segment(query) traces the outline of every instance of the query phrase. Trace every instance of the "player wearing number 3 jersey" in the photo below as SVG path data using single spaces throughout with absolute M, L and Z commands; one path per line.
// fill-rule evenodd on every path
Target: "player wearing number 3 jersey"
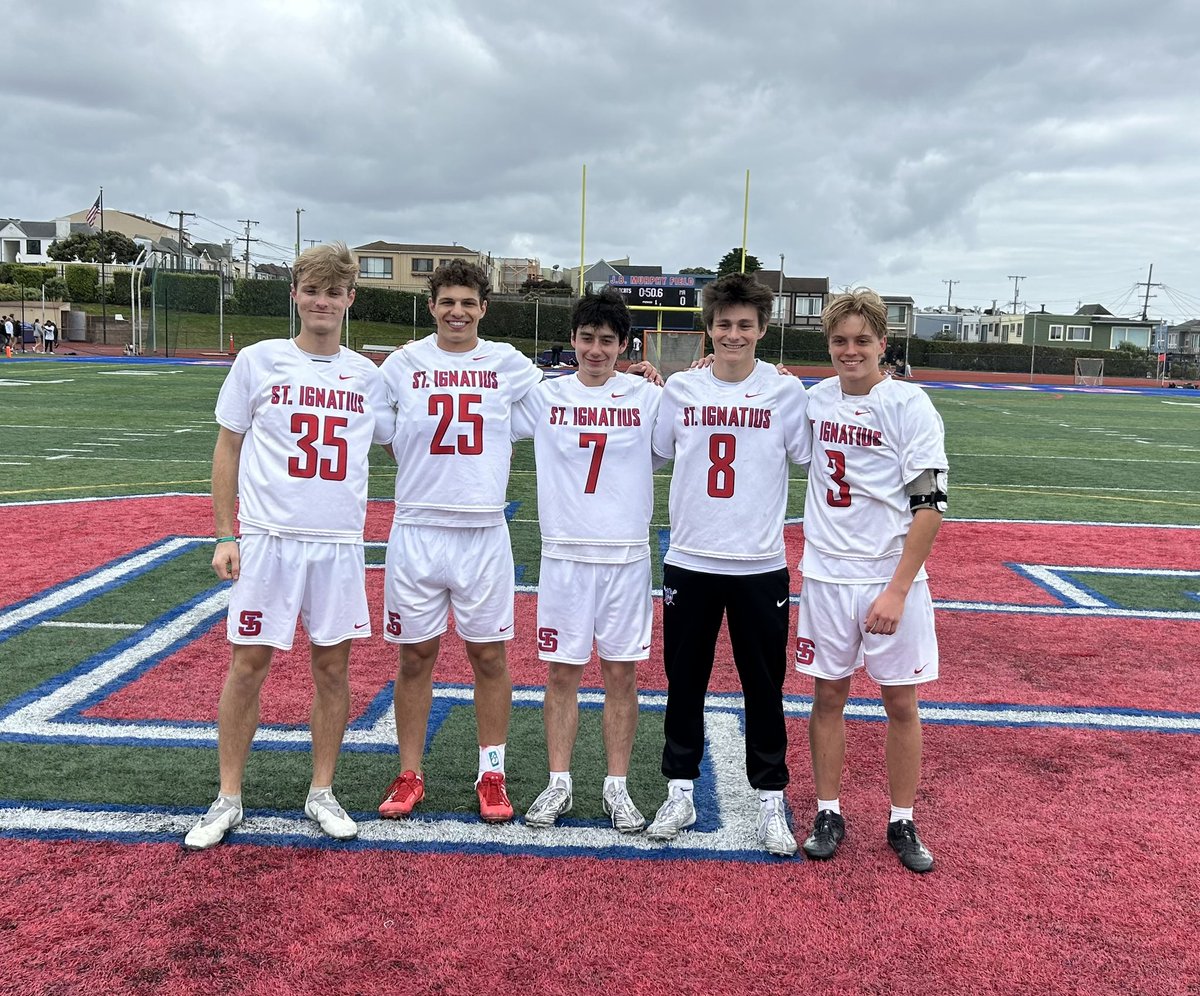
M 751 786 L 759 791 L 758 839 L 769 853 L 789 857 L 796 849 L 783 806 L 783 790 L 788 781 L 782 690 L 787 663 L 790 585 L 783 535 L 789 463 L 808 463 L 810 446 L 803 384 L 754 358 L 755 345 L 765 333 L 774 297 L 768 288 L 748 275 L 732 274 L 713 282 L 704 291 L 704 319 L 714 345 L 712 367 L 678 373 L 667 380 L 652 443 L 657 455 L 675 460 L 669 499 L 671 535 L 663 576 L 663 641 L 668 690 L 662 770 L 669 780 L 668 796 L 646 834 L 666 841 L 697 820 L 692 790 L 704 752 L 704 705 L 722 618 L 726 619 L 745 702 L 746 769 Z
M 514 564 L 504 512 L 511 455 L 511 407 L 542 378 L 533 363 L 509 345 L 479 340 L 478 324 L 487 311 L 488 278 L 479 267 L 458 260 L 439 266 L 430 279 L 429 309 L 435 320 L 437 333 L 391 354 L 381 368 L 386 394 L 397 413 L 393 448 L 397 463 L 394 519 L 387 552 L 384 639 L 400 645 L 394 702 L 401 772 L 388 788 L 379 811 L 386 818 L 406 817 L 424 797 L 423 755 L 432 697 L 433 672 L 451 606 L 474 674 L 476 715 L 480 750 L 476 786 L 482 819 L 499 823 L 513 818 L 505 783 L 505 747 L 512 695 L 504 642 L 513 638 Z
M 796 645 L 796 669 L 816 679 L 809 730 L 818 815 L 803 850 L 812 858 L 831 858 L 846 831 L 838 799 L 845 751 L 844 711 L 853 672 L 861 666 L 879 684 L 888 724 L 886 753 L 892 809 L 887 838 L 907 869 L 919 872 L 931 870 L 934 859 L 917 835 L 912 814 L 921 761 L 921 731 L 915 686 L 938 677 L 938 650 L 924 565 L 946 509 L 947 463 L 941 419 L 923 389 L 885 376 L 879 366 L 886 347 L 886 306 L 874 292 L 862 290 L 832 298 L 822 318 L 836 375 L 821 382 L 809 394 L 808 416 L 812 426 L 812 457 L 804 515 L 803 583 Z
M 373 441 L 384 443 L 391 437 L 393 419 L 374 363 L 338 345 L 343 319 L 354 297 L 355 262 L 343 244 L 311 247 L 294 264 L 292 294 L 300 320 L 300 332 L 294 340 L 265 340 L 242 349 L 221 389 L 215 412 L 220 428 L 213 461 L 212 486 L 217 543 L 212 565 L 220 578 L 233 580 L 226 629 L 234 654 L 218 706 L 220 796 L 185 838 L 185 846 L 198 851 L 220 842 L 242 820 L 241 783 L 258 716 L 259 691 L 268 673 L 274 648 L 291 649 L 298 614 L 302 618 L 310 640 L 314 696 L 311 720 L 313 779 L 304 811 L 330 836 L 348 840 L 358 829 L 332 796 L 332 780 L 349 710 L 348 663 L 351 640 L 371 635 L 364 585 L 363 529 L 366 509 L 369 451 Z M 240 498 L 241 545 L 234 538 L 235 499 Z

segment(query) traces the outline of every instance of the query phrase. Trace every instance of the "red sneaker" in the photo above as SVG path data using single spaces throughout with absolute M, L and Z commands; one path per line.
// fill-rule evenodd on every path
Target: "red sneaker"
M 479 801 L 481 820 L 491 823 L 500 823 L 513 820 L 513 808 L 506 791 L 505 774 L 498 772 L 486 772 L 477 785 L 477 793 Z
M 424 799 L 424 782 L 422 776 L 411 770 L 407 770 L 397 777 L 389 786 L 379 809 L 380 817 L 396 819 L 409 816 L 416 805 Z

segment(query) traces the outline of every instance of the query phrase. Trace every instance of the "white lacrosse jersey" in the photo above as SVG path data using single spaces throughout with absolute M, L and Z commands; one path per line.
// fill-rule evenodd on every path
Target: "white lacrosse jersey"
M 926 470 L 948 470 L 942 419 L 922 388 L 887 377 L 864 396 L 843 395 L 837 376 L 818 383 L 808 394 L 808 413 L 812 434 L 812 453 L 804 515 L 804 550 L 801 565 L 803 576 L 829 582 L 874 583 L 891 581 L 913 518 L 904 486 Z M 923 565 L 915 579 L 928 577 Z
M 386 397 L 396 410 L 395 434 L 391 441 L 397 462 L 394 520 L 399 523 L 470 528 L 503 523 L 511 456 L 511 407 L 541 379 L 541 371 L 509 344 L 480 340 L 470 352 L 448 352 L 438 348 L 434 334 L 392 353 L 381 366 Z
M 304 353 L 292 339 L 273 339 L 252 344 L 239 351 L 219 393 L 215 413 L 218 424 L 243 436 L 238 473 L 239 519 L 243 533 L 262 533 L 312 541 L 361 543 L 366 511 L 370 445 L 389 442 L 393 417 L 384 395 L 379 371 L 373 362 L 344 347 L 330 357 Z
M 675 459 L 669 497 L 671 536 L 665 562 L 692 570 L 731 574 L 763 573 L 787 566 L 783 534 L 788 484 L 788 463 L 808 463 L 811 439 L 805 415 L 806 393 L 800 379 L 782 374 L 760 359 L 751 374 L 739 383 L 725 383 L 714 376 L 711 368 L 677 372 L 667 381 L 653 437 L 653 449 L 660 457 Z
M 574 375 L 544 380 L 513 407 L 513 439 L 533 438 L 537 468 L 538 508 L 544 557 L 599 563 L 629 563 L 649 557 L 648 530 L 653 504 L 653 458 L 651 438 L 663 391 L 644 379 L 619 372 L 600 387 L 587 387 Z

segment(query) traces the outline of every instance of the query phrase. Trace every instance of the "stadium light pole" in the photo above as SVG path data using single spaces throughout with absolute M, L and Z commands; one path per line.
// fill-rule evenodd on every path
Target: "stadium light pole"
M 784 346 L 783 289 L 784 263 L 785 257 L 783 253 L 780 253 L 780 264 L 778 297 L 779 307 L 780 329 L 780 364 L 783 364 Z

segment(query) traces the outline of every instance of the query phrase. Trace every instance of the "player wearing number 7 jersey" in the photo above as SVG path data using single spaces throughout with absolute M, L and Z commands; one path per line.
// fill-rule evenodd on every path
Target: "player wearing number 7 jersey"
M 457 260 L 439 266 L 430 279 L 429 309 L 435 320 L 437 333 L 393 353 L 381 367 L 386 395 L 397 411 L 393 448 L 397 463 L 394 519 L 387 551 L 385 594 L 385 639 L 400 646 L 394 703 L 401 772 L 388 788 L 379 810 L 383 818 L 407 817 L 426 794 L 422 764 L 432 696 L 433 673 L 451 607 L 474 674 L 479 763 L 476 787 L 482 820 L 501 823 L 513 817 L 505 781 L 505 748 L 512 696 L 505 645 L 514 635 L 514 562 L 504 513 L 511 454 L 511 409 L 542 377 L 533 363 L 508 344 L 480 340 L 477 325 L 487 312 L 488 277 L 479 267 Z
M 946 508 L 947 464 L 942 421 L 923 389 L 885 376 L 879 365 L 886 348 L 887 308 L 875 292 L 864 289 L 832 298 L 821 317 L 836 374 L 810 391 L 808 413 L 812 428 L 812 456 L 804 516 L 803 582 L 796 645 L 796 669 L 816 679 L 809 731 L 818 810 L 813 829 L 803 846 L 810 858 L 830 859 L 846 831 L 838 799 L 845 752 L 844 711 L 853 672 L 860 666 L 879 684 L 888 722 L 886 752 L 892 810 L 886 838 L 906 868 L 921 873 L 933 868 L 933 857 L 918 837 L 912 815 L 921 762 L 921 731 L 915 686 L 938 677 L 938 651 L 925 565 Z
M 803 384 L 754 357 L 755 344 L 765 335 L 774 295 L 749 275 L 731 274 L 705 287 L 703 315 L 713 343 L 713 366 L 674 374 L 667 382 L 653 437 L 654 453 L 675 460 L 669 499 L 671 535 L 663 576 L 663 640 L 668 689 L 662 769 L 669 781 L 668 796 L 646 834 L 665 841 L 696 821 L 693 788 L 704 752 L 704 703 L 723 617 L 726 621 L 745 700 L 746 773 L 760 800 L 757 828 L 760 844 L 771 853 L 788 857 L 797 850 L 785 814 L 783 791 L 788 782 L 782 688 L 787 666 L 790 584 L 783 534 L 789 463 L 808 463 L 810 446 Z
M 339 243 L 307 249 L 295 262 L 291 294 L 301 322 L 296 339 L 262 341 L 241 350 L 221 389 L 215 410 L 220 429 L 213 459 L 212 490 L 217 541 L 212 564 L 219 577 L 233 580 L 226 630 L 234 651 L 218 709 L 220 796 L 185 838 L 185 846 L 196 851 L 216 844 L 242 820 L 241 787 L 246 760 L 258 720 L 259 691 L 267 675 L 274 649 L 291 649 L 298 614 L 302 617 L 310 640 L 314 695 L 311 718 L 313 781 L 304 810 L 328 834 L 339 839 L 354 838 L 358 829 L 332 796 L 332 780 L 349 710 L 348 662 L 351 640 L 371 635 L 364 585 L 363 531 L 366 509 L 369 452 L 372 442 L 387 442 L 393 421 L 375 364 L 338 344 L 343 320 L 354 295 L 355 262 L 345 246 Z M 234 538 L 235 501 L 240 497 L 241 546 Z
M 570 766 L 578 725 L 577 694 L 584 668 L 597 648 L 605 690 L 603 726 L 608 768 L 601 794 L 603 807 L 618 832 L 640 832 L 646 821 L 628 794 L 626 778 L 638 717 L 636 664 L 650 656 L 652 617 L 648 531 L 653 504 L 653 461 L 651 437 L 663 389 L 639 377 L 617 372 L 614 366 L 629 337 L 631 318 L 622 296 L 608 289 L 581 299 L 573 309 L 571 342 L 578 360 L 578 374 L 544 380 L 513 409 L 513 438 L 534 438 L 542 546 L 537 614 L 539 658 L 548 665 L 544 712 L 550 781 L 526 813 L 525 822 L 532 827 L 550 827 L 573 807 L 573 789 Z

